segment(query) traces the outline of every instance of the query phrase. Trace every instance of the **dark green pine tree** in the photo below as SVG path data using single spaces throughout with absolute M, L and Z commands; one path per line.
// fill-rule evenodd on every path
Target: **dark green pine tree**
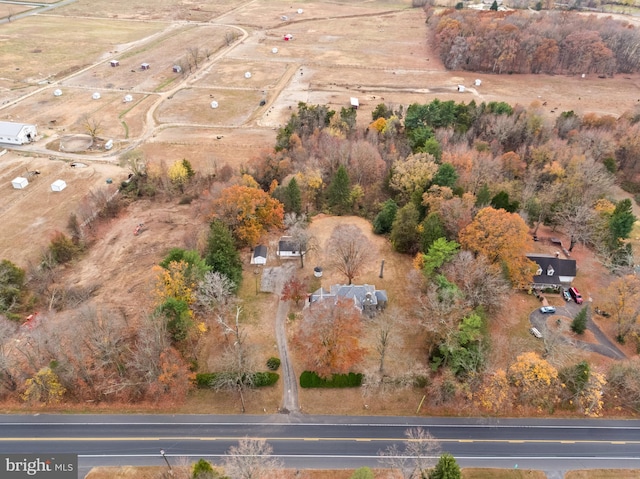
M 297 214 L 301 214 L 301 192 L 297 181 L 294 176 L 289 182 L 285 190 L 284 199 L 285 212 L 293 212 Z
M 498 5 L 497 0 L 494 0 L 490 8 L 491 11 L 498 11 Z
M 460 468 L 455 459 L 450 453 L 443 453 L 441 456 L 436 466 L 429 474 L 428 479 L 461 479 L 462 476 Z
M 632 211 L 632 204 L 630 199 L 625 199 L 618 202 L 612 215 L 609 222 L 609 229 L 614 243 L 617 243 L 617 239 L 623 239 L 628 238 L 633 228 L 633 225 L 636 219 Z
M 211 225 L 208 237 L 208 241 L 205 260 L 208 265 L 212 267 L 212 271 L 226 275 L 235 285 L 236 292 L 242 280 L 242 263 L 238 252 L 236 248 L 232 234 L 228 227 L 221 220 L 214 220 Z
M 341 165 L 336 172 L 328 189 L 328 200 L 329 206 L 334 213 L 340 215 L 350 212 L 351 202 L 350 180 L 346 168 Z
M 382 207 L 382 209 L 375 218 L 373 224 L 373 229 L 374 233 L 379 234 L 385 234 L 391 231 L 392 226 L 398 209 L 398 206 L 394 200 L 390 199 L 385 201 Z
M 395 250 L 401 253 L 411 254 L 415 254 L 419 248 L 420 236 L 418 230 L 419 219 L 420 215 L 416 206 L 412 203 L 409 203 L 397 211 L 396 217 L 393 223 L 390 236 L 390 240 Z

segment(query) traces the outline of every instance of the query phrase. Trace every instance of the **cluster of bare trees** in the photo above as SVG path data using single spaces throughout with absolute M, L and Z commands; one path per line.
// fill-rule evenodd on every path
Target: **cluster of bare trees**
M 640 67 L 640 35 L 636 29 L 628 28 L 628 24 L 608 18 L 598 18 L 594 16 L 584 16 L 571 12 L 550 12 L 533 15 L 528 12 L 517 11 L 506 13 L 481 12 L 466 10 L 448 10 L 439 17 L 432 34 L 446 68 L 501 73 L 565 73 L 572 74 L 595 73 L 602 75 L 637 72 Z
M 152 315 L 143 318 L 140 324 L 133 324 L 117 312 L 98 309 L 88 303 L 73 314 L 65 313 L 67 321 L 63 321 L 54 313 L 39 315 L 26 326 L 21 327 L 0 316 L 0 397 L 16 399 L 24 394 L 33 378 L 39 375 L 47 379 L 41 387 L 45 389 L 54 388 L 64 392 L 64 397 L 79 401 L 104 402 L 166 399 L 171 402 L 183 400 L 190 387 L 190 376 L 187 365 L 176 350 L 171 346 L 164 322 Z M 41 402 L 50 402 L 51 396 L 39 395 L 28 398 Z

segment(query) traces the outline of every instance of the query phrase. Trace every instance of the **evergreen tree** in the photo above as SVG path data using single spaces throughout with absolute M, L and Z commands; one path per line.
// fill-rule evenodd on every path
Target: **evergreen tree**
M 510 203 L 509 195 L 506 191 L 502 190 L 494 196 L 491 200 L 490 204 L 495 210 L 502 209 L 510 213 L 515 213 L 519 207 L 519 202 L 515 201 Z
M 375 218 L 373 224 L 373 229 L 374 233 L 379 234 L 385 234 L 390 232 L 398 210 L 398 206 L 394 200 L 390 199 L 383 204 L 382 209 Z
M 460 468 L 454 457 L 448 453 L 441 454 L 441 456 L 435 468 L 429 474 L 429 479 L 461 479 L 462 477 Z
M 242 280 L 242 263 L 238 252 L 235 246 L 232 234 L 228 227 L 222 222 L 218 220 L 214 220 L 211 225 L 208 237 L 208 242 L 205 260 L 208 265 L 212 267 L 212 271 L 221 273 L 234 283 L 236 292 Z
M 490 8 L 491 11 L 498 11 L 498 5 L 497 0 L 494 0 Z
M 438 213 L 431 213 L 422 221 L 421 244 L 421 251 L 426 253 L 434 242 L 438 239 L 445 237 L 445 229 L 440 216 Z
M 445 186 L 450 188 L 454 187 L 458 179 L 458 175 L 456 171 L 454 166 L 449 163 L 442 163 L 439 167 L 432 181 L 433 184 L 441 186 Z
M 611 216 L 609 223 L 609 228 L 613 241 L 617 246 L 617 240 L 628 238 L 631 232 L 636 219 L 632 212 L 632 205 L 630 199 L 624 199 L 617 203 L 614 211 Z
M 571 330 L 578 334 L 583 334 L 586 329 L 587 324 L 588 320 L 588 305 L 582 308 L 574 318 L 571 324 Z
M 351 203 L 350 180 L 346 168 L 341 165 L 336 172 L 328 189 L 328 198 L 329 206 L 335 214 L 341 215 L 349 212 Z
M 390 240 L 395 250 L 402 253 L 415 254 L 418 250 L 419 242 L 420 238 L 418 230 L 419 218 L 419 211 L 413 203 L 409 203 L 397 211 L 396 217 L 393 223 L 390 238 Z
M 285 190 L 284 195 L 284 204 L 286 212 L 293 212 L 297 214 L 301 214 L 301 194 L 299 186 L 297 181 L 294 176 L 289 182 Z

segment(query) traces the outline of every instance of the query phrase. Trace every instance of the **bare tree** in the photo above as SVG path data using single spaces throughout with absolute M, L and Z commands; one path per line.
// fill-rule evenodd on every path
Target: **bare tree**
M 91 136 L 92 140 L 96 139 L 102 131 L 102 118 L 97 118 L 89 114 L 84 114 L 81 118 L 81 123 L 85 131 Z
M 200 60 L 202 59 L 202 55 L 198 46 L 194 46 L 187 49 L 187 56 L 189 64 L 193 65 L 195 70 L 197 70 L 199 66 Z
M 439 457 L 441 449 L 440 443 L 426 430 L 419 427 L 409 429 L 405 431 L 406 439 L 400 448 L 396 443 L 383 451 L 378 452 L 381 457 L 380 461 L 386 466 L 399 471 L 404 479 L 421 479 L 427 476 L 428 471 L 435 465 Z
M 317 251 L 318 245 L 316 237 L 309 232 L 307 216 L 305 214 L 287 213 L 285 216 L 284 222 L 288 229 L 291 237 L 291 241 L 298 246 L 300 252 L 301 268 L 304 268 L 304 258 L 308 253 Z
M 585 204 L 566 204 L 555 216 L 556 220 L 564 227 L 565 231 L 570 237 L 570 242 L 569 251 L 572 251 L 576 243 L 590 243 L 594 236 L 594 222 L 597 216 L 594 210 Z
M 273 452 L 273 448 L 267 443 L 265 439 L 253 439 L 247 437 L 239 440 L 239 445 L 230 447 L 223 461 L 225 473 L 231 479 L 267 479 L 271 478 L 275 479 L 278 469 L 283 467 L 282 461 L 272 456 Z
M 352 284 L 353 278 L 359 274 L 370 259 L 372 247 L 371 243 L 358 227 L 354 225 L 345 224 L 337 226 L 334 229 L 329 240 L 329 254 L 332 264 L 338 271 L 346 276 L 349 284 Z
M 199 308 L 206 312 L 213 312 L 220 308 L 228 305 L 234 296 L 233 292 L 235 285 L 227 276 L 219 272 L 206 272 L 203 279 L 198 285 L 196 293 L 196 303 Z
M 0 393 L 8 392 L 9 393 L 14 392 L 18 386 L 14 368 L 15 359 L 11 353 L 11 344 L 15 343 L 16 335 L 18 328 L 16 323 L 7 319 L 5 316 L 0 316 Z
M 250 354 L 249 349 L 245 343 L 246 339 L 246 333 L 240 328 L 239 319 L 242 309 L 236 306 L 235 323 L 231 325 L 221 313 L 218 314 L 217 321 L 222 328 L 225 336 L 231 335 L 233 343 L 228 343 L 222 356 L 219 366 L 220 372 L 216 374 L 214 381 L 212 385 L 215 390 L 222 390 L 237 391 L 240 397 L 242 408 L 242 413 L 246 412 L 246 407 L 244 393 L 247 388 L 251 388 L 254 384 L 257 367 L 254 359 Z

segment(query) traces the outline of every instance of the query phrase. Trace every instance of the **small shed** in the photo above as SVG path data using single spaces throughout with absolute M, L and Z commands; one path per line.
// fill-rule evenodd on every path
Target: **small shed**
M 12 185 L 14 189 L 24 189 L 28 185 L 28 181 L 26 178 L 22 177 L 17 177 L 12 180 Z
M 458 85 L 457 88 L 458 92 L 465 92 L 465 88 L 466 89 L 464 85 Z
M 150 69 L 150 64 L 148 63 L 142 63 L 140 67 L 142 71 L 143 70 L 147 70 Z
M 358 98 L 354 97 L 351 97 L 350 100 L 351 108 L 356 109 L 358 109 L 359 105 L 359 101 Z
M 101 94 L 98 92 L 94 92 L 92 95 L 92 99 L 95 100 L 97 100 L 101 98 Z
M 55 180 L 51 185 L 51 190 L 55 192 L 59 192 L 65 189 L 67 185 L 65 181 L 63 180 Z
M 120 65 L 119 61 L 117 60 L 111 60 L 110 62 L 110 66 L 112 67 L 116 67 Z
M 474 83 L 475 83 L 475 86 L 480 86 L 482 82 L 482 80 L 478 79 L 476 79 Z
M 265 265 L 267 260 L 267 247 L 264 245 L 259 245 L 255 247 L 252 255 L 250 263 L 260 265 Z
M 210 104 L 210 105 L 212 109 L 217 109 L 219 105 L 217 101 L 213 100 Z
M 113 140 L 111 139 L 109 139 L 105 144 L 104 146 L 105 150 L 111 150 L 113 147 Z
M 124 102 L 126 103 L 134 101 L 132 95 L 128 94 L 124 96 L 123 101 Z
M 288 41 L 293 39 L 293 35 L 291 34 L 285 34 L 283 38 L 284 38 L 285 41 Z
M 56 89 L 55 91 L 54 89 L 53 95 L 57 97 L 62 96 L 63 93 L 61 89 Z
M 172 68 L 173 72 L 176 73 L 181 73 L 182 71 L 182 67 L 179 65 L 174 65 Z

